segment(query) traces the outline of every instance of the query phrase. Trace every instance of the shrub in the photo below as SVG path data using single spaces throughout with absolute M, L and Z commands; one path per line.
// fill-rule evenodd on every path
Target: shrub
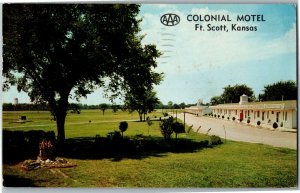
M 273 128 L 275 129 L 278 128 L 278 125 L 275 121 L 273 124 Z
M 172 130 L 174 131 L 176 135 L 176 140 L 177 138 L 177 134 L 180 133 L 185 133 L 184 125 L 182 123 L 174 122 L 176 123 L 172 123 L 171 126 Z
M 232 119 L 234 122 L 236 118 L 234 117 Z
M 216 114 L 214 114 L 214 117 L 216 117 Z
M 163 136 L 166 141 L 170 139 L 173 132 L 173 128 L 172 130 L 171 125 L 173 122 L 173 118 L 171 117 L 167 118 L 169 119 L 165 119 L 161 120 L 160 124 L 159 122 L 160 130 Z
M 117 141 L 117 140 L 121 139 L 121 135 L 119 131 L 116 131 L 108 133 L 107 137 L 111 140 L 113 141 Z
M 215 145 L 222 144 L 221 138 L 219 136 L 213 135 L 211 136 L 210 137 L 211 141 L 211 145 Z
M 122 121 L 121 123 L 120 121 L 119 128 L 119 129 L 122 133 L 122 138 L 123 136 L 123 132 L 125 132 L 126 131 L 128 127 L 128 123 L 126 121 Z
M 168 113 L 163 113 L 163 116 L 166 117 L 168 116 Z
M 228 120 L 231 118 L 227 117 L 227 121 Z
M 249 118 L 247 121 L 248 125 L 250 122 Z
M 260 121 L 257 121 L 257 122 L 258 127 L 261 123 Z
M 283 122 L 281 122 L 280 127 L 283 127 Z
M 224 116 L 222 116 L 222 119 L 224 119 Z
M 220 115 L 218 115 L 218 118 L 220 118 Z

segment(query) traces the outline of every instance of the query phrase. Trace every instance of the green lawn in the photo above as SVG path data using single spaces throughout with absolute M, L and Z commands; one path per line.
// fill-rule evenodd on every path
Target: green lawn
M 73 163 L 77 164 L 77 167 L 70 168 L 50 169 L 45 168 L 29 171 L 20 170 L 17 164 L 3 164 L 3 173 L 8 186 L 36 186 L 59 187 L 174 187 L 193 187 L 197 188 L 216 187 L 240 187 L 244 188 L 255 187 L 297 187 L 297 151 L 291 149 L 270 147 L 266 145 L 237 142 L 227 140 L 225 144 L 220 145 L 210 148 L 202 148 L 180 151 L 155 151 L 132 154 L 124 152 L 118 156 L 105 156 L 95 157 L 85 153 L 91 157 L 81 157 L 77 155 L 67 156 L 66 159 Z M 99 110 L 88 110 L 78 114 L 69 114 L 66 123 L 66 136 L 69 140 L 81 137 L 92 140 L 97 134 L 104 138 L 110 132 L 117 130 L 120 120 L 138 120 L 138 115 L 120 111 L 113 115 L 110 109 L 106 111 L 104 117 Z M 55 130 L 55 122 L 51 121 L 50 112 L 3 112 L 3 127 L 12 130 L 22 130 L 26 131 L 35 129 Z M 157 140 L 162 140 L 159 128 L 158 121 L 154 121 L 150 128 L 145 122 L 128 121 L 129 125 L 128 130 L 123 134 L 128 138 L 132 138 L 138 134 Z M 192 132 L 178 135 L 180 139 L 190 140 L 194 142 L 209 140 L 209 136 Z M 31 122 L 22 123 L 12 123 L 18 120 L 18 115 L 26 115 Z M 158 117 L 162 116 L 160 109 L 149 117 Z M 101 155 L 101 151 L 96 153 Z

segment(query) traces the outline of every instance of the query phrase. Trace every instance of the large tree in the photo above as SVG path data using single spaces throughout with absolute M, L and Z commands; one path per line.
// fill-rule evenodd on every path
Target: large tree
M 106 91 L 110 91 L 112 98 L 128 92 L 135 93 L 135 84 L 151 90 L 153 85 L 160 82 L 160 75 L 152 71 L 156 66 L 156 59 L 160 54 L 154 45 L 142 45 L 139 25 L 140 21 L 137 17 L 139 10 L 139 6 L 122 4 L 109 5 L 101 4 L 94 5 L 74 4 L 3 4 L 3 72 L 5 79 L 4 88 L 16 84 L 19 91 L 27 92 L 32 101 L 40 101 L 47 102 L 51 109 L 52 114 L 56 117 L 58 142 L 62 143 L 65 138 L 64 124 L 67 113 L 68 101 L 70 97 L 78 99 L 90 93 L 97 87 L 104 87 Z
M 138 93 L 134 94 L 128 94 L 125 99 L 125 108 L 132 112 L 136 110 L 138 112 L 140 120 L 141 122 L 143 119 L 143 114 L 144 116 L 144 121 L 145 119 L 145 115 L 152 112 L 156 106 L 160 103 L 159 99 L 157 97 L 155 92 L 150 90 L 145 90 L 147 91 L 142 91 Z
M 99 104 L 99 109 L 102 110 L 102 113 L 104 117 L 105 110 L 106 110 L 111 106 L 109 104 L 103 103 L 101 104 Z
M 223 103 L 238 103 L 240 99 L 240 96 L 244 94 L 248 96 L 251 102 L 252 101 L 255 99 L 254 94 L 252 88 L 251 88 L 244 84 L 238 85 L 240 84 L 237 84 L 233 86 L 229 85 L 223 88 L 224 90 L 221 96 L 216 96 L 212 97 L 210 103 L 211 105 L 215 105 Z
M 297 87 L 296 82 L 290 80 L 288 81 L 280 81 L 273 84 L 266 85 L 264 88 L 263 93 L 259 95 L 259 99 L 263 101 L 267 101 L 286 100 L 297 100 Z
M 238 85 L 240 84 L 237 84 L 233 86 L 229 85 L 223 88 L 224 90 L 222 95 L 221 96 L 222 102 L 229 103 L 238 103 L 240 100 L 240 96 L 244 94 L 248 96 L 250 100 L 252 100 L 253 101 L 255 97 L 254 98 L 254 94 L 252 88 L 251 88 L 244 84 Z

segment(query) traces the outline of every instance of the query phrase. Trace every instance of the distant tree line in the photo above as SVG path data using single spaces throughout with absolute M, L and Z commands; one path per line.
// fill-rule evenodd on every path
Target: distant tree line
M 44 104 L 24 103 L 15 104 L 9 103 L 3 103 L 2 107 L 3 111 L 47 111 L 51 110 L 48 104 Z M 98 109 L 102 111 L 103 115 L 107 109 L 111 109 L 116 112 L 118 109 L 127 110 L 125 106 L 124 105 L 116 104 L 112 104 L 102 103 L 98 105 L 92 105 L 77 103 L 70 103 L 69 106 L 69 110 L 72 112 L 78 112 L 78 110 Z M 188 104 L 182 103 L 178 104 L 171 102 L 167 104 L 159 103 L 154 106 L 155 109 L 183 109 L 186 107 L 193 106 L 196 104 Z
M 248 96 L 249 98 L 249 102 L 256 101 L 270 101 L 291 100 L 297 100 L 297 87 L 296 82 L 290 80 L 288 81 L 281 81 L 271 84 L 264 86 L 264 88 L 263 93 L 259 94 L 257 99 L 254 94 L 253 89 L 244 84 L 240 85 L 237 84 L 233 86 L 229 85 L 223 88 L 224 89 L 223 93 L 219 96 L 215 96 L 211 98 L 210 103 L 210 105 L 214 105 L 226 103 L 238 103 L 240 99 L 240 96 L 244 94 Z

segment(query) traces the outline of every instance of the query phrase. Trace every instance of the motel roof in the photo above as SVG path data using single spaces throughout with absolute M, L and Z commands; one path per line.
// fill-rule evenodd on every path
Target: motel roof
M 221 104 L 214 106 L 210 106 L 210 108 L 215 109 L 248 109 L 253 110 L 251 109 L 262 110 L 292 110 L 297 109 L 297 101 L 295 100 L 287 100 L 285 101 L 274 101 L 256 102 L 251 102 L 244 104 L 235 103 Z

